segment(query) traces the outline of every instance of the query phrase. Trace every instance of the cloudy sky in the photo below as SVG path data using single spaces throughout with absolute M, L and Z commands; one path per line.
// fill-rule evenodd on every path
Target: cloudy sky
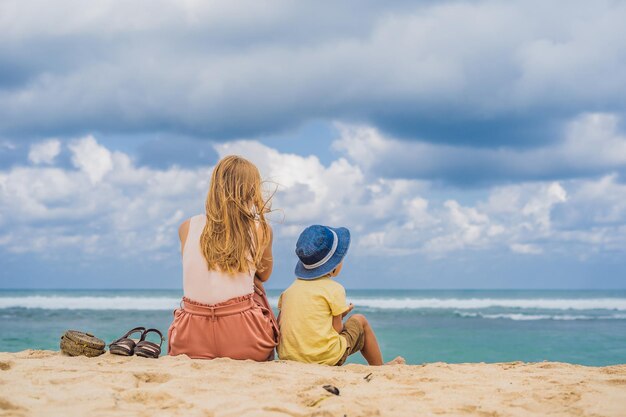
M 350 227 L 354 240 L 341 278 L 347 288 L 625 288 L 626 280 L 626 3 L 613 1 L 273 1 L 68 1 L 3 0 L 0 4 L 0 288 L 179 288 L 181 277 L 177 227 L 187 217 L 202 212 L 211 169 L 221 156 L 239 153 L 255 162 L 274 191 L 275 272 L 269 287 L 284 288 L 292 279 L 294 242 L 304 226 L 315 223 Z

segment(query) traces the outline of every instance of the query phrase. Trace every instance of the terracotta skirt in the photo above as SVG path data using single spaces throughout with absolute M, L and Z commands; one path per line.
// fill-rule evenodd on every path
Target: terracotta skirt
M 276 320 L 265 295 L 261 296 L 255 293 L 244 296 L 233 298 L 221 303 L 213 305 L 202 304 L 183 297 L 182 308 L 174 310 L 174 319 L 168 331 L 168 351 L 169 355 L 185 354 L 192 358 L 212 359 L 222 357 L 245 360 L 265 361 L 274 359 L 274 349 L 277 345 L 279 338 L 279 332 Z

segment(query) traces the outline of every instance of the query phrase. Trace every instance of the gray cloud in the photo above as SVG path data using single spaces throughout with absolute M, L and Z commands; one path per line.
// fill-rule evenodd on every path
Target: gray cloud
M 473 146 L 534 146 L 555 140 L 553 133 L 567 119 L 583 111 L 607 111 L 624 114 L 626 83 L 626 5 L 618 2 L 527 2 L 505 3 L 481 2 L 378 2 L 358 3 L 281 2 L 269 9 L 259 3 L 145 2 L 104 2 L 98 7 L 81 2 L 4 2 L 0 20 L 0 61 L 13 63 L 0 75 L 0 132 L 21 137 L 89 132 L 122 133 L 165 131 L 223 139 L 283 131 L 315 118 L 370 123 L 398 137 Z
M 346 153 L 352 160 L 361 162 L 378 175 L 389 177 L 419 178 L 429 180 L 441 180 L 445 182 L 459 184 L 488 184 L 534 180 L 548 180 L 594 176 L 626 171 L 626 135 L 619 131 L 619 118 L 614 114 L 593 113 L 580 115 L 567 123 L 558 135 L 559 140 L 540 148 L 522 149 L 504 146 L 497 148 L 473 147 L 466 145 L 435 144 L 417 141 L 409 143 L 385 136 L 375 129 L 367 126 L 338 125 L 341 137 L 332 145 L 337 149 Z

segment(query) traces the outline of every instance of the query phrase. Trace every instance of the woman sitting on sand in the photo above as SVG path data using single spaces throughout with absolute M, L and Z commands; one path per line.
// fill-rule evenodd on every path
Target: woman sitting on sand
M 255 165 L 243 158 L 236 156 L 228 156 L 221 160 L 214 169 L 206 201 L 206 214 L 192 217 L 181 224 L 179 231 L 182 252 L 184 297 L 180 308 L 174 311 L 174 319 L 168 331 L 168 350 L 170 355 L 186 354 L 190 357 L 210 359 L 220 357 L 261 361 L 273 359 L 278 339 L 278 330 L 275 318 L 267 300 L 262 283 L 269 278 L 273 267 L 272 244 L 272 231 L 264 215 L 269 211 L 268 202 L 262 196 L 260 175 Z

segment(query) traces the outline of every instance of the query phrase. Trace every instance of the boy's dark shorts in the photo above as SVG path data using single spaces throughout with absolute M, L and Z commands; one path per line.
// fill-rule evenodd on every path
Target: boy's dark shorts
M 341 366 L 346 361 L 347 357 L 362 350 L 364 345 L 364 329 L 360 321 L 351 316 L 346 322 L 342 331 L 340 332 L 340 336 L 342 336 L 346 339 L 347 343 L 346 351 L 340 360 L 336 364 L 336 366 Z

